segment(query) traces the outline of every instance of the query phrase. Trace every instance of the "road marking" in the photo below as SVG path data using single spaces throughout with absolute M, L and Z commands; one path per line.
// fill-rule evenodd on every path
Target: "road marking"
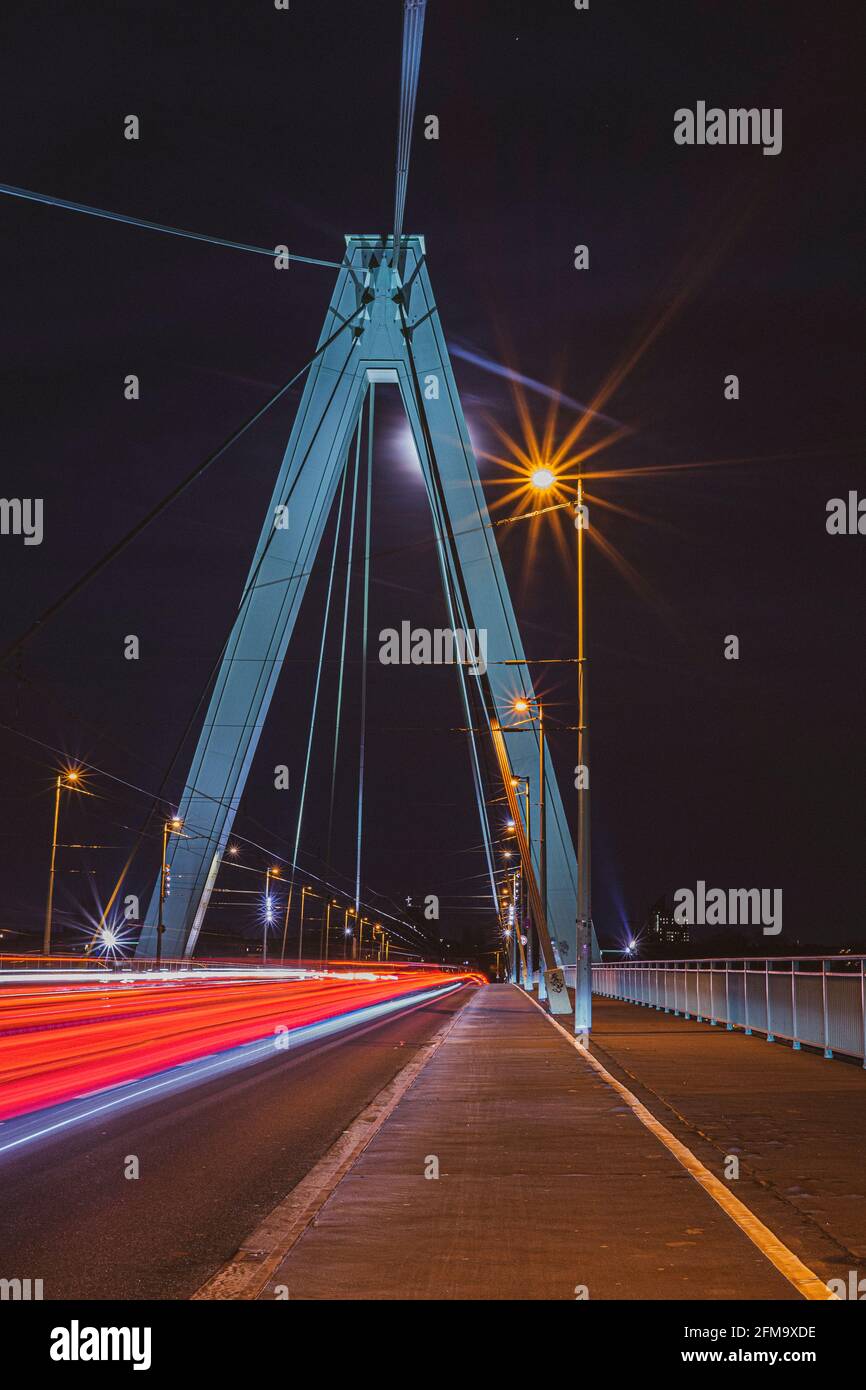
M 309 1172 L 246 1239 L 233 1257 L 192 1295 L 192 1300 L 254 1300 L 265 1288 L 276 1270 L 321 1209 L 333 1191 L 361 1155 L 455 1025 L 464 1005 L 420 1048 L 412 1060 L 381 1090 Z
M 647 1109 L 629 1089 L 609 1072 L 597 1058 L 587 1051 L 573 1035 L 542 1008 L 532 995 L 525 995 L 553 1027 L 557 1029 L 582 1057 L 623 1099 L 638 1119 L 673 1155 L 695 1180 L 735 1223 L 761 1252 L 806 1300 L 838 1301 L 838 1296 L 811 1270 L 718 1179 L 710 1170 Z

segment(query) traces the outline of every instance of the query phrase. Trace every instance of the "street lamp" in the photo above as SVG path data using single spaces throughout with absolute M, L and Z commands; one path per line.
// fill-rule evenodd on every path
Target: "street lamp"
M 301 965 L 303 956 L 303 941 L 304 919 L 305 900 L 306 896 L 310 895 L 314 892 L 310 886 L 303 886 L 301 896 L 298 945 L 298 964 Z
M 55 786 L 55 798 L 52 839 L 46 910 L 43 938 L 43 955 L 48 956 L 51 951 L 53 900 L 60 799 L 61 792 L 64 788 L 70 790 L 79 790 L 80 771 L 73 768 L 57 776 Z
M 524 796 L 524 816 L 526 840 L 529 862 L 524 865 L 524 895 L 531 871 L 531 851 L 532 847 L 531 826 L 530 786 L 528 777 L 512 775 L 510 781 L 518 796 Z M 538 943 L 539 967 L 539 992 L 538 996 L 540 1001 L 545 998 L 544 975 L 544 965 L 540 939 L 536 932 Z M 531 988 L 533 970 L 532 933 L 530 929 L 527 933 L 528 960 L 527 965 L 527 985 Z M 517 830 L 513 822 L 509 821 L 509 828 Z
M 329 948 L 330 918 L 332 907 L 338 907 L 340 903 L 335 899 L 331 899 L 327 905 L 324 926 L 324 953 L 322 950 L 322 935 L 320 931 L 320 960 L 322 965 L 326 965 Z
M 544 714 L 543 706 L 540 701 L 519 696 L 513 702 L 512 707 L 515 713 L 531 717 L 532 706 L 537 710 L 539 734 L 539 888 L 544 924 L 549 936 L 548 900 L 547 891 L 547 863 L 546 842 L 545 747 Z M 540 970 L 543 966 L 543 961 L 539 960 Z
M 354 943 L 353 930 L 349 925 L 349 918 L 357 916 L 355 908 L 347 905 L 344 916 L 344 959 L 348 959 L 349 949 L 349 938 L 353 936 L 353 956 L 354 954 Z
M 268 932 L 274 918 L 273 906 L 270 891 L 270 879 L 280 877 L 280 866 L 275 866 L 267 868 L 266 879 L 264 909 L 263 944 L 263 949 L 262 953 L 263 965 L 267 965 L 268 953 Z
M 158 967 L 161 963 L 162 955 L 162 938 L 164 931 L 164 904 L 167 893 L 168 870 L 167 859 L 167 850 L 169 835 L 173 833 L 180 833 L 183 828 L 184 821 L 176 816 L 163 821 L 161 866 L 156 949 L 156 962 Z
M 584 579 L 585 535 L 587 527 L 587 510 L 584 504 L 583 479 L 578 476 L 574 507 L 577 537 L 578 679 L 578 764 L 577 781 L 578 803 L 576 939 L 575 1033 L 585 1046 L 589 1040 L 592 1006 L 591 983 L 590 811 L 588 777 L 588 749 L 587 682 L 585 642 L 585 602 Z M 531 481 L 536 490 L 543 492 L 555 484 L 556 479 L 551 470 L 542 468 L 533 473 Z

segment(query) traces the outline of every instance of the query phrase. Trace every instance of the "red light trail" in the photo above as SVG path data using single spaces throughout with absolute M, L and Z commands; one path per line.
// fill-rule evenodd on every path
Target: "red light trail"
M 273 1036 L 277 1050 L 280 1035 L 377 1005 L 411 1000 L 415 994 L 460 983 L 481 983 L 481 977 L 422 966 L 352 970 L 343 973 L 269 977 L 263 971 L 231 972 L 208 970 L 95 979 L 82 972 L 81 980 L 38 979 L 0 985 L 0 1121 L 133 1081 L 198 1058 Z

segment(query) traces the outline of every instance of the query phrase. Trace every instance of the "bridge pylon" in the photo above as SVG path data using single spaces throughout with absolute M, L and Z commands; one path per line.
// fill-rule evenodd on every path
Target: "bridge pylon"
M 392 237 L 350 234 L 319 341 L 320 351 L 309 372 L 230 636 L 221 661 L 178 810 L 187 834 L 170 839 L 171 896 L 165 901 L 163 955 L 192 955 L 336 491 L 370 383 L 391 382 L 399 388 L 424 476 L 452 626 L 486 634 L 486 670 L 461 668 L 461 679 L 475 683 L 487 724 L 505 723 L 515 696 L 532 696 L 533 689 L 430 282 L 423 237 L 403 236 L 395 267 Z M 565 965 L 575 961 L 576 861 L 554 768 L 548 759 L 546 771 L 548 923 Z M 531 801 L 538 803 L 538 734 L 535 728 L 507 741 L 512 774 L 529 780 Z M 157 882 L 137 948 L 138 955 L 155 955 L 159 886 Z

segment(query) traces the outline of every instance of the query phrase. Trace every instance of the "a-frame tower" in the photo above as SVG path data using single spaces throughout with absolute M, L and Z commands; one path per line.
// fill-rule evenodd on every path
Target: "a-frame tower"
M 399 386 L 427 487 L 452 626 L 487 632 L 487 673 L 460 676 L 479 683 L 485 719 L 507 723 L 514 696 L 532 696 L 533 690 L 428 275 L 423 237 L 402 237 L 397 269 L 393 269 L 393 238 L 349 235 L 346 250 L 319 342 L 320 351 L 310 370 L 229 641 L 225 649 L 178 812 L 190 837 L 170 840 L 172 891 L 165 903 L 164 955 L 192 955 L 351 441 L 370 382 L 386 380 Z M 548 759 L 546 777 L 549 930 L 567 965 L 575 962 L 576 861 L 555 773 Z M 529 780 L 531 800 L 538 804 L 538 735 L 534 729 L 506 741 L 513 774 Z M 159 888 L 156 884 L 137 949 L 139 956 L 155 954 Z

